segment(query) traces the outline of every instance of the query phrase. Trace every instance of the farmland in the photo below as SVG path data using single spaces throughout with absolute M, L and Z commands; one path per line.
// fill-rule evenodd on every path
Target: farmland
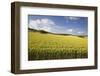
M 28 33 L 28 60 L 43 60 L 58 59 L 71 59 L 82 58 L 86 58 L 89 56 L 87 55 L 88 53 L 87 47 L 88 49 L 87 37 L 81 37 L 70 35 L 59 35 L 48 33 L 43 33 L 36 31 L 35 32 L 31 30 L 29 30 Z

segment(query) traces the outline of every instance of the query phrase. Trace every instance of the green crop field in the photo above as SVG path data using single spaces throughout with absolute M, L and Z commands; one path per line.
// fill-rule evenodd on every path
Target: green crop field
M 43 60 L 58 59 L 70 59 L 83 58 L 87 58 L 88 56 L 88 52 L 87 47 L 88 49 L 87 37 L 81 37 L 69 35 L 59 35 L 48 33 L 43 33 L 36 31 L 35 32 L 31 30 L 29 30 L 28 33 L 28 60 Z

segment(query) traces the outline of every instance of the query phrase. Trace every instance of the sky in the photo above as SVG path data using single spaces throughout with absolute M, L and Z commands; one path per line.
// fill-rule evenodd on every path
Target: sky
M 88 29 L 88 18 L 87 17 L 83 17 L 69 16 L 52 16 L 48 15 L 50 16 L 42 15 L 28 15 L 28 27 L 32 29 L 41 30 L 47 31 L 53 33 L 62 34 L 66 34 L 81 35 L 87 35 Z

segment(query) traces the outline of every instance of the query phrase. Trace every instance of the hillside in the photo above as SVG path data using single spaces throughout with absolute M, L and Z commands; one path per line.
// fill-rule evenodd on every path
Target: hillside
M 58 35 L 43 31 L 42 29 L 41 31 L 33 30 L 29 29 L 28 36 L 28 55 L 29 53 L 28 58 L 30 60 L 41 60 L 56 59 L 68 59 L 83 58 L 87 58 L 87 37 L 83 37 L 83 38 L 77 36 L 69 35 Z

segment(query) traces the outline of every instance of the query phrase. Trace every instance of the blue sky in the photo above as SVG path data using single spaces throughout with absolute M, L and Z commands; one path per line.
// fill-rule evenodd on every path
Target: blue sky
M 29 15 L 28 18 L 28 22 L 29 28 L 35 29 L 38 30 L 43 30 L 54 33 L 66 34 L 81 35 L 87 35 L 88 27 L 88 18 L 87 17 L 83 17 L 69 16 L 52 16 L 38 15 Z

